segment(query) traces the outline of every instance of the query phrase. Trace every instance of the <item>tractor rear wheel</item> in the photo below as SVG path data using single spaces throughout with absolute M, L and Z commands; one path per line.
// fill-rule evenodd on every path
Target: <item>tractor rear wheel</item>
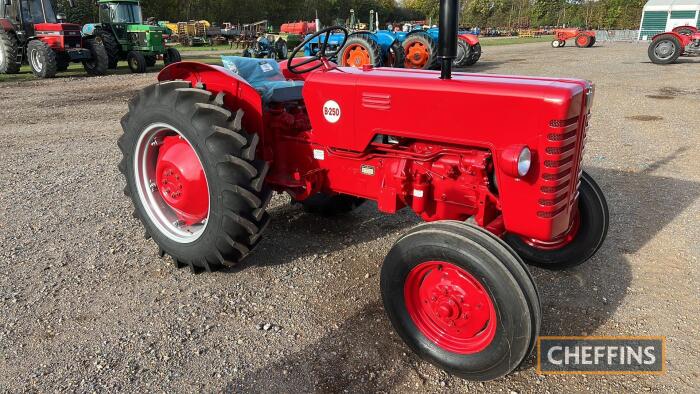
M 147 237 L 152 237 L 158 246 L 161 255 L 170 254 L 178 267 L 189 266 L 195 271 L 203 269 L 209 271 L 234 264 L 246 256 L 259 242 L 269 219 L 265 209 L 271 197 L 271 191 L 265 188 L 264 182 L 269 166 L 267 162 L 255 158 L 259 136 L 246 132 L 241 125 L 243 110 L 234 113 L 223 107 L 223 93 L 215 95 L 206 90 L 191 87 L 191 83 L 183 81 L 166 81 L 145 88 L 129 104 L 129 112 L 120 120 L 125 133 L 118 139 L 118 145 L 123 154 L 119 169 L 126 179 L 125 194 L 131 198 L 135 207 L 135 215 L 145 227 Z
M 286 60 L 288 57 L 289 52 L 288 48 L 287 43 L 284 39 L 280 38 L 274 43 L 274 49 L 276 53 L 276 58 L 282 60 Z
M 43 78 L 53 78 L 57 72 L 57 63 L 56 54 L 45 42 L 35 39 L 30 41 L 27 47 L 28 60 L 33 73 L 36 77 Z
M 594 36 L 592 36 L 589 44 L 588 47 L 592 47 L 596 42 L 596 37 Z
M 399 68 L 403 68 L 405 63 L 405 55 L 403 47 L 397 40 L 388 48 L 386 58 L 383 64 L 388 67 Z
M 338 57 L 339 65 L 347 67 L 353 67 L 360 68 L 366 65 L 371 65 L 375 67 L 382 67 L 382 62 L 381 49 L 373 37 L 368 34 L 362 33 L 350 34 L 345 45 L 338 52 Z
M 468 42 L 458 38 L 457 43 L 457 55 L 453 61 L 453 67 L 463 67 L 466 63 L 471 53 L 471 48 Z
M 435 42 L 430 35 L 422 31 L 409 34 L 403 42 L 403 46 L 405 54 L 405 67 L 415 69 L 433 69 L 437 67 L 437 47 Z
M 514 234 L 506 234 L 505 240 L 525 261 L 545 268 L 556 269 L 568 268 L 582 264 L 594 255 L 602 245 L 606 237 L 609 224 L 609 212 L 606 200 L 602 191 L 592 177 L 584 171 L 581 177 L 581 184 L 579 190 L 578 211 L 567 235 L 554 242 L 545 242 L 524 238 Z
M 18 61 L 19 44 L 15 35 L 4 31 L 5 30 L 0 30 L 0 74 L 15 74 L 19 72 L 21 65 Z
M 147 69 L 147 65 L 145 57 L 142 52 L 136 51 L 130 51 L 127 55 L 127 62 L 130 69 L 132 73 L 144 73 Z
M 675 62 L 681 54 L 682 50 L 681 44 L 677 37 L 672 34 L 662 34 L 653 40 L 648 49 L 648 55 L 651 61 L 656 64 L 669 64 Z
M 106 75 L 109 65 L 109 59 L 105 46 L 93 39 L 86 39 L 86 46 L 91 54 L 91 59 L 83 62 L 84 68 L 89 75 L 94 76 Z
M 118 64 L 119 58 L 120 47 L 118 42 L 112 33 L 102 30 L 98 30 L 95 35 L 100 38 L 106 50 L 108 57 L 108 69 L 116 69 Z
M 589 47 L 589 45 L 591 41 L 591 36 L 582 33 L 578 35 L 577 35 L 575 39 L 575 45 L 580 48 L 584 48 Z
M 181 60 L 181 56 L 178 50 L 174 48 L 167 48 L 163 57 L 163 61 L 166 66 L 170 64 L 180 62 Z
M 331 216 L 339 214 L 347 213 L 362 205 L 366 200 L 362 198 L 341 194 L 330 195 L 321 193 L 318 193 L 301 202 L 306 212 L 317 214 L 324 216 Z
M 540 327 L 541 307 L 535 283 L 521 259 L 505 243 L 489 232 L 463 222 L 439 221 L 416 226 L 396 241 L 386 257 L 382 267 L 380 285 L 385 310 L 394 328 L 407 345 L 422 358 L 462 378 L 482 381 L 494 379 L 508 374 L 520 365 L 533 350 Z
M 471 66 L 473 65 L 479 60 L 482 53 L 480 43 L 475 43 L 470 49 L 470 54 L 467 60 L 464 64 L 464 66 Z

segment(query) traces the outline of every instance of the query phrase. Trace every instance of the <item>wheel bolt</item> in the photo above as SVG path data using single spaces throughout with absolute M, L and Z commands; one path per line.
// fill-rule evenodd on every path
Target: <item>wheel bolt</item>
M 156 183 L 152 182 L 149 182 L 149 187 L 152 192 L 154 192 L 158 190 Z

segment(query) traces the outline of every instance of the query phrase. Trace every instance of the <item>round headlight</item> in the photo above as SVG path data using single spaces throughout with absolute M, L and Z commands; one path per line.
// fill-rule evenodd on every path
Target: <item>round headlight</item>
M 518 175 L 522 177 L 522 176 L 526 176 L 531 166 L 531 152 L 528 147 L 524 147 L 519 154 L 517 163 L 517 167 Z

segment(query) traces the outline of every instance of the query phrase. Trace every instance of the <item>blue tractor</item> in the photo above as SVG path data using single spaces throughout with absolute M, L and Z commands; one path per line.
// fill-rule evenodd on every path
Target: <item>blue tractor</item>
M 439 67 L 437 56 L 438 28 L 432 28 L 426 30 L 419 26 L 413 27 L 407 32 L 402 31 L 396 32 L 378 29 L 378 15 L 371 10 L 369 28 L 375 30 L 357 30 L 350 35 L 343 47 L 339 48 L 344 37 L 342 34 L 331 34 L 326 53 L 334 53 L 333 60 L 342 66 L 362 67 L 367 64 L 376 67 L 402 67 L 418 69 L 435 69 Z M 452 64 L 456 67 L 463 67 L 470 66 L 477 62 L 481 55 L 481 49 L 477 35 L 461 31 L 458 35 L 458 53 Z M 305 56 L 311 56 L 318 52 L 321 38 L 317 38 L 306 45 L 305 49 Z M 350 25 L 351 29 L 358 26 L 355 22 L 353 9 L 351 10 Z

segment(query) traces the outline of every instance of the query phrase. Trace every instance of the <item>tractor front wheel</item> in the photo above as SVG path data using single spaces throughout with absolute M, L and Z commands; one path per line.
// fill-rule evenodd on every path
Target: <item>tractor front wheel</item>
M 255 158 L 259 137 L 242 129 L 243 110 L 233 113 L 223 106 L 223 92 L 216 96 L 209 91 L 192 87 L 191 83 L 183 81 L 166 81 L 145 88 L 129 104 L 129 112 L 120 120 L 124 131 L 117 144 L 124 155 L 118 169 L 126 178 L 125 194 L 131 198 L 135 207 L 135 215 L 145 228 L 147 238 L 151 237 L 158 246 L 161 255 L 170 254 L 178 267 L 189 266 L 195 271 L 203 269 L 209 271 L 233 264 L 241 260 L 258 244 L 269 219 L 266 208 L 272 193 L 263 186 L 269 166 L 267 162 Z
M 163 57 L 163 61 L 166 66 L 170 64 L 180 62 L 181 60 L 181 56 L 178 50 L 174 48 L 167 48 Z
M 484 381 L 499 378 L 511 372 L 525 360 L 534 348 L 541 321 L 541 307 L 535 284 L 522 260 L 504 242 L 485 230 L 463 222 L 439 221 L 416 226 L 398 240 L 385 258 L 381 272 L 380 286 L 385 310 L 394 328 L 407 345 L 422 358 L 457 376 L 471 380 Z
M 0 74 L 15 74 L 19 72 L 21 64 L 17 61 L 19 50 L 19 45 L 16 37 L 14 34 L 5 32 L 4 30 L 0 30 Z
M 142 52 L 134 51 L 130 51 L 127 55 L 127 62 L 130 69 L 132 73 L 142 73 L 146 72 L 147 68 L 147 62 L 145 57 Z
M 558 240 L 546 242 L 522 237 L 514 234 L 507 234 L 504 238 L 509 245 L 527 262 L 546 268 L 557 269 L 572 267 L 582 264 L 595 254 L 604 242 L 607 234 L 609 223 L 609 212 L 606 200 L 601 189 L 589 174 L 583 171 L 579 191 L 578 210 L 575 214 L 569 232 Z
M 109 65 L 109 57 L 105 47 L 94 39 L 86 39 L 86 46 L 91 54 L 91 59 L 83 62 L 84 68 L 89 75 L 94 76 L 106 75 Z
M 551 46 L 554 48 L 556 48 L 560 47 L 560 41 L 555 39 L 551 42 Z
M 675 62 L 681 54 L 682 50 L 681 44 L 677 37 L 672 34 L 664 34 L 655 38 L 650 45 L 648 49 L 648 55 L 651 61 L 656 64 L 669 64 Z
M 27 47 L 28 60 L 34 76 L 41 78 L 52 78 L 56 75 L 58 62 L 57 61 L 56 54 L 45 42 L 35 39 L 30 41 Z

